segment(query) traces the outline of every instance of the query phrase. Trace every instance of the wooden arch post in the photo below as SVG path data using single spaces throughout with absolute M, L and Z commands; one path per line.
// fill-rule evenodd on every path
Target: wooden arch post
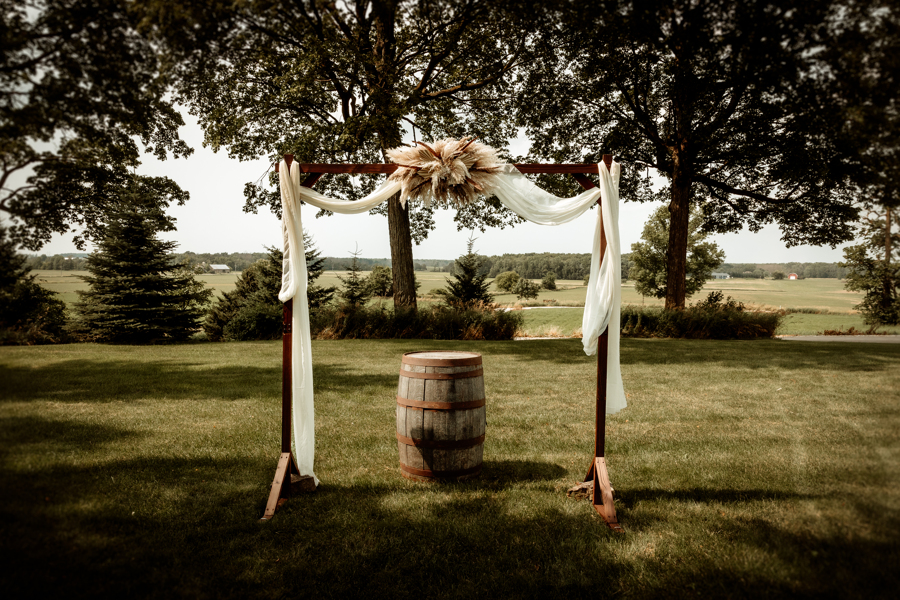
M 316 490 L 312 477 L 300 477 L 291 447 L 291 346 L 292 300 L 284 304 L 283 312 L 282 417 L 282 433 L 281 454 L 264 515 L 262 521 L 271 519 L 279 507 L 290 497 L 292 492 Z M 608 329 L 600 334 L 598 343 L 597 383 L 595 425 L 595 445 L 590 467 L 585 479 L 586 487 L 590 487 L 592 506 L 614 532 L 625 531 L 617 521 L 613 495 L 605 460 L 605 439 Z M 395 164 L 298 164 L 300 171 L 307 174 L 301 186 L 312 188 L 323 175 L 331 173 L 340 174 L 356 174 L 369 173 L 392 174 L 399 166 Z M 514 164 L 522 174 L 570 174 L 586 190 L 596 187 L 586 174 L 599 174 L 598 164 Z M 606 251 L 606 236 L 601 219 L 601 263 Z M 612 167 L 613 156 L 605 153 L 602 159 L 608 169 Z M 285 164 L 290 167 L 295 157 L 291 154 L 284 154 Z

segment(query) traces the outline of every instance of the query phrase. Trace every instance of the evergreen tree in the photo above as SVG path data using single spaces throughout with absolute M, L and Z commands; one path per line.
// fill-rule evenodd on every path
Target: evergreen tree
M 470 306 L 479 302 L 489 303 L 493 302 L 493 295 L 488 292 L 490 283 L 486 281 L 487 273 L 482 270 L 482 258 L 473 251 L 474 238 L 470 238 L 467 243 L 467 253 L 456 260 L 453 280 L 448 280 L 447 287 L 437 291 L 438 294 L 443 296 L 448 304 L 458 306 Z
M 307 299 L 310 310 L 323 306 L 332 301 L 337 290 L 335 286 L 322 287 L 314 283 L 324 272 L 325 258 L 320 256 L 320 252 L 316 247 L 313 238 L 308 232 L 304 231 L 303 235 L 308 277 Z
M 664 205 L 658 208 L 647 221 L 642 233 L 642 241 L 632 245 L 630 276 L 635 282 L 635 290 L 642 295 L 666 299 L 667 289 L 667 274 L 671 264 L 668 258 L 670 253 L 668 249 L 670 214 L 669 207 Z M 713 270 L 724 261 L 724 252 L 713 242 L 705 241 L 709 234 L 702 230 L 702 216 L 698 208 L 692 208 L 688 230 L 685 296 L 689 297 L 701 289 L 711 275 Z
M 30 269 L 26 264 L 26 258 L 16 252 L 14 242 L 8 238 L 6 228 L 0 228 L 0 345 L 50 343 L 61 341 L 65 338 L 64 328 L 66 319 L 64 302 L 56 297 L 55 293 L 44 288 L 35 281 L 37 275 L 29 274 Z
M 267 256 L 246 268 L 235 282 L 235 289 L 226 293 L 209 309 L 203 324 L 203 328 L 209 340 L 247 340 L 276 339 L 282 335 L 283 313 L 283 304 L 278 298 L 282 276 L 283 251 L 274 247 L 269 247 Z M 308 276 L 307 298 L 310 310 L 326 304 L 332 300 L 336 290 L 334 287 L 321 287 L 313 283 L 322 274 L 324 262 L 310 235 L 304 231 L 304 242 Z
M 82 278 L 90 285 L 89 291 L 79 291 L 80 301 L 74 307 L 79 316 L 74 329 L 88 339 L 104 342 L 123 343 L 147 343 L 185 339 L 194 332 L 212 294 L 202 283 L 196 280 L 193 271 L 172 263 L 171 254 L 177 243 L 159 239 L 158 233 L 174 230 L 174 220 L 163 212 L 156 199 L 135 192 L 133 188 L 120 194 L 118 206 L 110 211 L 97 244 L 97 250 L 88 257 L 86 266 L 91 275 Z
M 349 272 L 347 277 L 338 276 L 338 279 L 343 283 L 343 287 L 339 292 L 339 296 L 344 303 L 350 307 L 355 308 L 363 306 L 372 297 L 372 291 L 366 279 L 361 275 L 362 270 L 359 264 L 359 259 L 360 251 L 351 252 L 353 258 L 350 266 L 345 267 Z

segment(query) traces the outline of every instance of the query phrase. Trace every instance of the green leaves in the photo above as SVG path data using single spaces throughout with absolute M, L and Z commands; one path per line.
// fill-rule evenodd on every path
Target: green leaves
M 631 250 L 629 276 L 635 283 L 635 289 L 640 295 L 665 298 L 667 294 L 667 277 L 668 267 L 667 252 L 669 237 L 670 215 L 667 206 L 661 206 L 649 218 L 642 232 L 642 241 L 632 244 Z M 723 262 L 725 257 L 724 252 L 713 242 L 705 241 L 708 236 L 702 229 L 702 218 L 698 209 L 693 209 L 688 228 L 686 282 L 685 296 L 689 297 L 700 290 L 709 278 L 713 270 Z
M 138 163 L 139 145 L 159 158 L 185 156 L 192 153 L 176 133 L 184 120 L 165 97 L 166 83 L 159 76 L 158 57 L 153 47 L 136 32 L 134 14 L 125 0 L 63 0 L 59 2 L 36 1 L 27 8 L 16 0 L 0 0 L 3 22 L 0 59 L 0 178 L 3 184 L 0 208 L 13 222 L 9 235 L 19 244 L 35 251 L 55 233 L 64 233 L 72 223 L 90 226 L 102 217 L 109 201 L 109 188 L 120 185 Z M 187 198 L 181 191 L 177 201 Z

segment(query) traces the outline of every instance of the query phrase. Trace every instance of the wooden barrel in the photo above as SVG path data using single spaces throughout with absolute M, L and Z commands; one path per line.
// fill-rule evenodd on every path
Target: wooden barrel
M 475 477 L 481 473 L 485 432 L 485 394 L 481 354 L 477 353 L 430 351 L 405 353 L 402 359 L 397 397 L 397 434 L 401 472 L 404 477 L 420 481 L 448 480 L 461 481 Z

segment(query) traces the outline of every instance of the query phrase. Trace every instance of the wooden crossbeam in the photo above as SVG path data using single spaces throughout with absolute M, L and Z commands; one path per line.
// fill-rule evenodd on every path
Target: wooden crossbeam
M 332 164 L 298 163 L 298 167 L 301 173 L 322 174 L 390 174 L 400 168 L 397 164 Z M 597 164 L 555 164 L 523 163 L 514 165 L 521 173 L 538 174 L 599 174 L 599 168 Z M 285 155 L 285 160 L 289 167 L 293 161 L 293 155 Z M 276 173 L 279 169 L 279 164 L 276 164 Z

